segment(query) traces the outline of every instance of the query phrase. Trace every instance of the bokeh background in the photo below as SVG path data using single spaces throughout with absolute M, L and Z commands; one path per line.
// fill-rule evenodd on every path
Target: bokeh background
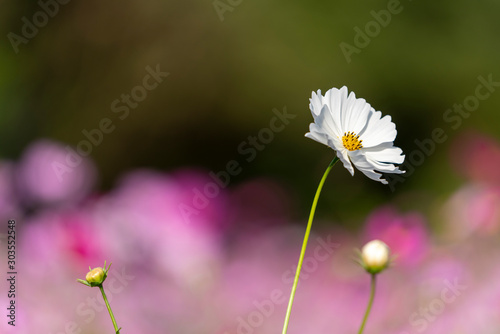
M 398 254 L 393 268 L 380 276 L 378 293 L 366 330 L 373 333 L 497 333 L 500 327 L 500 269 L 498 265 L 500 217 L 499 64 L 500 4 L 494 1 L 282 1 L 242 0 L 198 1 L 45 1 L 3 1 L 0 12 L 0 129 L 0 241 L 3 271 L 7 273 L 7 219 L 17 220 L 17 261 L 18 271 L 16 327 L 8 326 L 5 315 L 0 325 L 3 331 L 22 333 L 112 333 L 112 325 L 95 292 L 74 281 L 85 276 L 88 266 L 96 267 L 112 260 L 109 285 L 112 306 L 123 333 L 275 333 L 280 331 L 307 216 L 317 184 L 334 151 L 303 137 L 312 119 L 307 105 L 311 92 L 345 85 L 377 109 L 392 116 L 399 132 L 395 144 L 406 152 L 405 176 L 387 186 L 371 181 L 356 171 L 354 178 L 338 164 L 330 175 L 320 200 L 303 280 L 298 291 L 288 333 L 352 333 L 358 329 L 368 296 L 369 278 L 352 260 L 356 249 L 372 238 L 381 238 Z M 249 153 L 252 141 L 284 110 L 291 116 L 284 128 Z M 66 169 L 71 150 L 84 147 L 87 131 L 95 134 L 95 143 L 86 147 L 89 154 Z M 232 160 L 240 165 L 223 188 L 210 186 Z M 165 72 L 154 89 L 144 90 L 144 78 L 154 69 Z M 122 96 L 142 92 L 148 94 L 127 108 Z M 1 280 L 0 304 L 8 305 L 6 280 Z M 447 111 L 465 103 L 463 114 Z M 96 134 L 104 119 L 108 133 Z M 433 132 L 441 130 L 440 141 L 433 140 Z M 346 57 L 345 47 L 357 48 Z

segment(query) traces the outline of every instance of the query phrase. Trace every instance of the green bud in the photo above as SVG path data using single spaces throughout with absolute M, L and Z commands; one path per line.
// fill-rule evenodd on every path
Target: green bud
M 102 267 L 98 267 L 93 269 L 86 274 L 86 281 L 92 285 L 97 285 L 102 284 L 106 276 L 106 274 Z
M 106 261 L 105 261 L 103 269 L 102 267 L 97 267 L 93 269 L 89 268 L 90 271 L 86 274 L 85 280 L 79 279 L 76 280 L 81 283 L 90 287 L 100 286 L 105 280 L 107 276 L 107 274 L 111 266 L 111 263 L 106 269 Z

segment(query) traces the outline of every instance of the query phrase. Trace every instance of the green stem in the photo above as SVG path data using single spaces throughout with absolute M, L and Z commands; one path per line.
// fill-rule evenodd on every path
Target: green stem
M 286 334 L 287 332 L 292 307 L 295 295 L 304 258 L 308 241 L 316 208 L 317 204 L 322 188 L 329 173 L 332 168 L 339 159 L 338 157 L 335 157 L 329 165 L 324 174 L 319 184 L 313 201 L 305 234 L 300 255 L 295 276 L 294 281 L 291 292 L 286 314 L 283 329 L 282 334 Z
M 371 287 L 370 296 L 367 308 L 364 316 L 363 321 L 360 328 L 358 332 L 358 334 L 362 334 L 364 328 L 369 314 L 373 303 L 375 292 L 376 278 L 376 274 L 371 274 Z
M 117 324 L 110 306 L 104 290 L 102 284 L 98 285 L 98 286 L 101 292 L 107 308 L 109 313 L 115 330 L 115 334 L 119 334 L 120 328 L 118 328 Z

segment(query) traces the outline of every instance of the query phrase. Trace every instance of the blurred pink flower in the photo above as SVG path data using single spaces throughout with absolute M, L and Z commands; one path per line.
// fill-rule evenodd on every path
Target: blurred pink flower
M 442 210 L 448 231 L 446 236 L 449 238 L 461 239 L 467 237 L 474 232 L 484 235 L 495 235 L 500 229 L 500 187 L 474 184 L 472 185 L 467 185 L 460 189 L 449 198 L 447 202 L 443 205 Z
M 81 271 L 83 275 L 90 264 L 92 267 L 101 266 L 106 258 L 102 251 L 105 240 L 100 238 L 96 224 L 90 212 L 86 212 L 90 208 L 82 208 L 78 210 L 74 209 L 61 211 L 49 210 L 40 212 L 22 224 L 23 253 L 32 264 L 28 270 L 34 274 L 41 271 L 52 270 L 56 271 L 61 266 L 70 267 Z
M 468 208 L 468 212 L 467 217 L 472 225 L 473 228 L 484 234 L 496 234 L 500 228 L 500 188 L 487 187 L 478 193 L 477 196 L 473 197 Z
M 218 267 L 217 263 L 221 255 L 220 224 L 224 211 L 222 189 L 220 196 L 210 199 L 210 203 L 204 208 L 195 208 L 192 201 L 196 195 L 193 190 L 204 186 L 210 179 L 199 172 L 183 172 L 179 178 L 151 170 L 139 170 L 128 174 L 122 179 L 117 189 L 99 201 L 96 218 L 101 222 L 102 227 L 99 232 L 107 237 L 106 247 L 109 253 L 116 254 L 119 261 L 137 266 L 149 267 L 153 270 L 174 280 L 178 285 L 202 288 L 211 283 Z M 187 221 L 180 208 L 181 203 L 196 210 Z
M 19 162 L 18 167 L 17 181 L 20 188 L 20 194 L 25 202 L 30 202 L 46 204 L 51 204 L 63 202 L 70 203 L 81 199 L 88 195 L 95 183 L 96 179 L 96 171 L 94 165 L 86 158 L 80 156 L 68 146 L 66 148 L 56 142 L 49 140 L 39 140 L 28 147 L 25 151 Z
M 420 262 L 426 256 L 429 246 L 429 238 L 424 217 L 420 213 L 413 212 L 403 215 L 398 214 L 394 208 L 390 207 L 383 207 L 378 209 L 369 216 L 367 220 L 364 235 L 364 239 L 367 241 L 378 239 L 386 243 L 390 248 L 392 254 L 396 255 L 396 264 L 406 266 L 412 266 Z
M 76 278 L 83 278 L 88 270 L 89 265 L 95 266 L 103 264 L 104 256 L 101 252 L 102 240 L 98 239 L 95 233 L 97 229 L 89 215 L 85 212 L 87 208 L 81 208 L 81 211 L 73 209 L 61 211 L 55 210 L 42 210 L 25 220 L 19 222 L 17 231 L 18 239 L 18 249 L 16 262 L 18 273 L 18 293 L 16 297 L 19 305 L 25 305 L 19 308 L 20 317 L 18 319 L 22 333 L 34 332 L 57 333 L 65 330 L 66 324 L 71 321 L 77 321 L 80 317 L 77 311 L 77 307 L 88 298 L 96 295 L 90 289 L 86 290 L 81 284 L 76 284 Z
M 451 150 L 452 162 L 452 166 L 461 174 L 473 181 L 488 184 L 500 185 L 500 143 L 495 139 L 486 135 L 474 132 L 470 132 L 461 136 L 454 142 Z

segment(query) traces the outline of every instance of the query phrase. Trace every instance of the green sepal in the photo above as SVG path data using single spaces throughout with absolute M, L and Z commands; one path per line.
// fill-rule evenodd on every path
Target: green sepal
M 77 280 L 77 281 L 87 286 L 92 287 L 86 280 L 78 279 Z

